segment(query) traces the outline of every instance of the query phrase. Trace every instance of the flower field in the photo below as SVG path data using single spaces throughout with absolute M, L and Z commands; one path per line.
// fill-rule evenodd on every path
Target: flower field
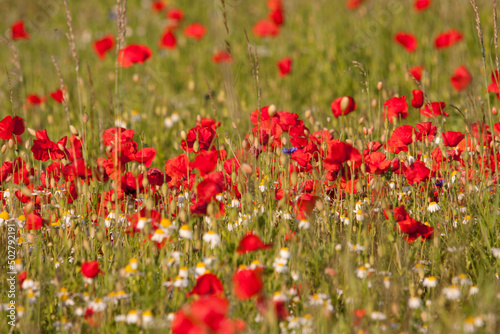
M 50 0 L 0 1 L 2 14 L 0 94 L 0 285 L 1 333 L 322 333 L 500 333 L 500 193 L 498 189 L 500 162 L 500 73 L 496 0 L 445 1 L 401 0 L 173 0 L 103 1 Z

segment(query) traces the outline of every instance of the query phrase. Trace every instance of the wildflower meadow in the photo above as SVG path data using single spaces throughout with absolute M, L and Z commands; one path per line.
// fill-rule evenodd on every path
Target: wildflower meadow
M 177 334 L 300 333 L 500 333 L 500 193 L 498 189 L 500 162 L 500 71 L 497 0 L 85 0 L 0 0 L 0 150 L 0 333 L 172 333 Z

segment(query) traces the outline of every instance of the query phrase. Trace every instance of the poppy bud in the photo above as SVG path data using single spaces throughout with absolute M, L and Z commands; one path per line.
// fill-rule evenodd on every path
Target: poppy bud
M 8 140 L 8 146 L 11 150 L 13 148 L 15 144 L 13 139 L 12 138 Z
M 82 117 L 82 119 L 83 123 L 87 123 L 89 119 L 89 117 L 88 113 L 85 112 Z
M 4 144 L 1 149 L 1 154 L 4 154 L 7 150 L 7 145 Z
M 268 113 L 270 117 L 274 116 L 275 112 L 276 114 L 277 109 L 275 105 L 273 104 L 271 105 L 270 105 L 268 109 Z
M 78 133 L 79 135 L 77 128 L 72 125 L 70 125 L 70 131 L 73 135 L 78 136 Z
M 253 170 L 252 166 L 248 164 L 244 163 L 241 167 L 243 172 L 248 175 L 252 174 Z
M 377 100 L 376 99 L 372 99 L 371 104 L 372 108 L 376 108 L 377 106 Z
M 306 119 L 307 118 L 308 118 L 312 115 L 312 111 L 310 110 L 306 110 L 304 115 Z
M 187 135 L 185 131 L 181 131 L 180 135 L 183 140 L 186 140 L 187 139 Z
M 349 97 L 345 96 L 343 97 L 342 98 L 340 102 L 340 108 L 343 112 L 344 111 L 349 107 L 350 101 Z
M 412 105 L 412 107 L 417 108 L 417 109 L 422 107 L 423 105 L 424 100 L 423 97 L 423 92 L 420 90 L 413 90 L 412 95 L 413 93 L 413 98 L 411 103 Z
M 497 115 L 498 112 L 496 108 L 494 107 L 492 107 L 492 113 L 493 115 Z
M 360 124 L 360 125 L 364 122 L 364 118 L 362 117 L 358 120 L 358 124 Z
M 380 80 L 377 84 L 377 88 L 379 91 L 383 89 L 383 84 Z

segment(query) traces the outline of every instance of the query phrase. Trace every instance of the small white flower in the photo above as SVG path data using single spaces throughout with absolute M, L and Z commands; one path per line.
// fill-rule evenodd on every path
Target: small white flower
M 493 255 L 495 258 L 499 258 L 500 260 L 500 248 L 492 248 L 491 250 Z
M 164 239 L 168 237 L 167 236 L 163 229 L 157 229 L 151 238 L 151 242 L 152 241 L 159 243 L 163 242 Z
M 382 321 L 386 319 L 387 318 L 385 314 L 381 312 L 377 311 L 373 311 L 371 314 L 371 319 L 377 321 Z
M 186 224 L 184 225 L 182 225 L 179 230 L 179 235 L 181 238 L 188 239 L 192 239 L 193 233 L 190 229 L 188 225 Z
M 96 312 L 100 312 L 105 310 L 106 308 L 106 304 L 103 299 L 99 298 L 89 304 L 89 307 L 93 309 Z
M 439 211 L 440 207 L 437 203 L 438 202 L 430 202 L 428 207 L 427 210 L 432 213 L 434 212 Z
M 288 248 L 284 247 L 282 248 L 281 248 L 279 252 L 279 256 L 283 259 L 287 259 L 286 260 L 290 259 L 291 255 L 290 250 L 289 252 Z
M 430 288 L 434 288 L 436 287 L 438 282 L 436 277 L 432 276 L 427 276 L 423 281 L 423 286 L 426 287 Z
M 209 243 L 212 249 L 219 245 L 221 240 L 219 235 L 213 231 L 209 231 L 203 235 L 203 241 Z
M 311 224 L 310 223 L 309 221 L 305 220 L 300 220 L 298 225 L 299 229 L 309 229 Z
M 367 277 L 368 276 L 368 272 L 366 268 L 363 265 L 355 270 L 356 276 L 361 279 L 363 279 Z
M 474 295 L 478 294 L 479 290 L 480 289 L 476 286 L 471 286 L 469 290 L 469 295 Z
M 171 117 L 167 116 L 166 118 L 165 116 L 164 123 L 165 127 L 169 129 L 173 127 L 174 123 Z
M 422 306 L 422 302 L 421 298 L 417 297 L 413 296 L 415 297 L 411 297 L 408 302 L 408 306 L 412 309 L 416 309 Z
M 448 300 L 456 300 L 460 298 L 461 297 L 461 293 L 458 287 L 452 285 L 452 286 L 444 288 L 443 289 L 442 291 L 445 296 Z
M 138 322 L 139 318 L 139 312 L 136 310 L 132 310 L 128 312 L 126 318 L 126 323 L 129 324 L 135 324 Z

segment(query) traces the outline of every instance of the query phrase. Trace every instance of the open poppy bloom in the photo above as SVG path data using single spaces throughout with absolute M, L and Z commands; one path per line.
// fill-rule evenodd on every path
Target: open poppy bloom
M 166 29 L 163 34 L 161 38 L 159 43 L 159 47 L 162 48 L 171 49 L 171 50 L 176 48 L 177 41 L 172 29 Z
M 199 23 L 194 23 L 185 28 L 184 33 L 185 36 L 191 38 L 199 40 L 203 38 L 206 32 L 206 28 L 202 25 Z
M 463 39 L 463 34 L 454 29 L 452 29 L 442 33 L 437 36 L 434 42 L 435 47 L 438 49 L 444 49 L 452 46 L 457 43 Z
M 290 73 L 292 68 L 292 62 L 291 58 L 287 57 L 285 58 L 284 58 L 277 63 L 277 65 L 279 69 L 279 73 L 281 77 L 284 77 Z
M 214 63 L 218 64 L 220 63 L 231 62 L 233 59 L 230 53 L 224 50 L 217 52 L 213 55 L 212 59 Z
M 81 273 L 87 278 L 93 278 L 97 276 L 99 274 L 103 274 L 103 273 L 99 268 L 99 262 L 97 261 L 90 261 L 88 262 L 83 262 L 81 266 Z
M 152 56 L 152 52 L 147 46 L 143 45 L 136 44 L 132 44 L 119 51 L 118 59 L 120 66 L 125 67 L 129 67 L 137 63 L 143 63 L 148 60 Z
M 12 25 L 11 30 L 11 36 L 13 40 L 25 39 L 29 39 L 30 35 L 26 32 L 25 28 L 24 23 L 22 20 L 19 20 Z
M 18 116 L 13 117 L 9 115 L 0 121 L 0 139 L 10 140 L 14 136 L 19 136 L 23 134 L 25 130 L 24 123 L 22 118 Z
M 431 5 L 432 1 L 430 0 L 415 0 L 414 5 L 415 10 L 418 12 L 424 11 L 425 10 Z
M 423 66 L 415 66 L 409 69 L 409 73 L 416 79 L 414 80 L 421 81 L 422 77 L 422 75 L 424 68 Z
M 444 102 L 433 102 L 425 105 L 424 109 L 420 109 L 420 113 L 425 116 L 428 117 L 432 118 L 441 115 L 448 117 L 449 115 L 448 113 L 444 111 L 445 106 L 446 108 L 446 103 Z
M 406 101 L 406 95 L 401 97 L 393 97 L 384 103 L 384 118 L 388 118 L 390 123 L 392 123 L 394 117 L 403 119 L 408 116 L 408 105 Z
M 460 132 L 448 131 L 447 131 L 442 134 L 443 140 L 444 145 L 450 147 L 456 147 L 462 140 L 462 139 L 466 136 Z
M 50 93 L 51 98 L 57 102 L 58 103 L 62 103 L 64 100 L 64 94 L 63 90 L 59 89 L 54 92 Z
M 461 91 L 467 88 L 472 80 L 472 76 L 466 67 L 462 65 L 457 68 L 451 78 L 451 83 L 455 90 L 460 91 Z
M 184 12 L 180 9 L 174 8 L 172 8 L 168 10 L 166 15 L 167 17 L 168 18 L 172 20 L 181 21 L 184 17 Z
M 262 290 L 263 284 L 262 280 L 259 273 L 255 270 L 249 269 L 240 269 L 235 272 L 232 280 L 233 284 L 233 287 L 236 297 L 241 300 L 247 300 L 256 295 Z
M 413 34 L 409 33 L 402 32 L 398 32 L 395 36 L 394 39 L 396 42 L 404 47 L 408 53 L 410 53 L 414 52 L 417 48 L 418 43 L 416 38 Z
M 167 3 L 161 0 L 159 1 L 153 1 L 152 5 L 152 9 L 156 12 L 160 12 L 165 8 L 167 7 Z
M 197 278 L 196 283 L 191 292 L 187 293 L 187 298 L 193 295 L 197 295 L 201 297 L 206 296 L 216 295 L 220 295 L 225 291 L 220 280 L 219 280 L 217 276 L 211 273 L 205 273 Z
M 109 34 L 107 35 L 101 39 L 94 41 L 93 46 L 93 48 L 96 53 L 100 59 L 105 59 L 106 55 L 109 50 L 113 49 L 115 42 L 113 35 Z
M 364 0 L 347 0 L 346 3 L 347 10 L 348 9 L 353 10 L 357 8 L 363 4 Z
M 272 247 L 272 244 L 264 244 L 261 239 L 257 236 L 253 234 L 250 234 L 241 239 L 241 240 L 238 246 L 237 251 L 239 254 L 243 254 L 249 252 L 260 250 L 268 249 Z
M 274 22 L 267 20 L 260 20 L 254 25 L 253 30 L 254 35 L 258 36 L 259 37 L 274 37 L 278 35 L 280 30 L 279 31 L 279 26 L 274 23 Z
M 40 105 L 46 101 L 46 98 L 42 96 L 42 97 L 38 95 L 34 94 L 32 94 L 27 97 L 27 101 L 29 105 Z

